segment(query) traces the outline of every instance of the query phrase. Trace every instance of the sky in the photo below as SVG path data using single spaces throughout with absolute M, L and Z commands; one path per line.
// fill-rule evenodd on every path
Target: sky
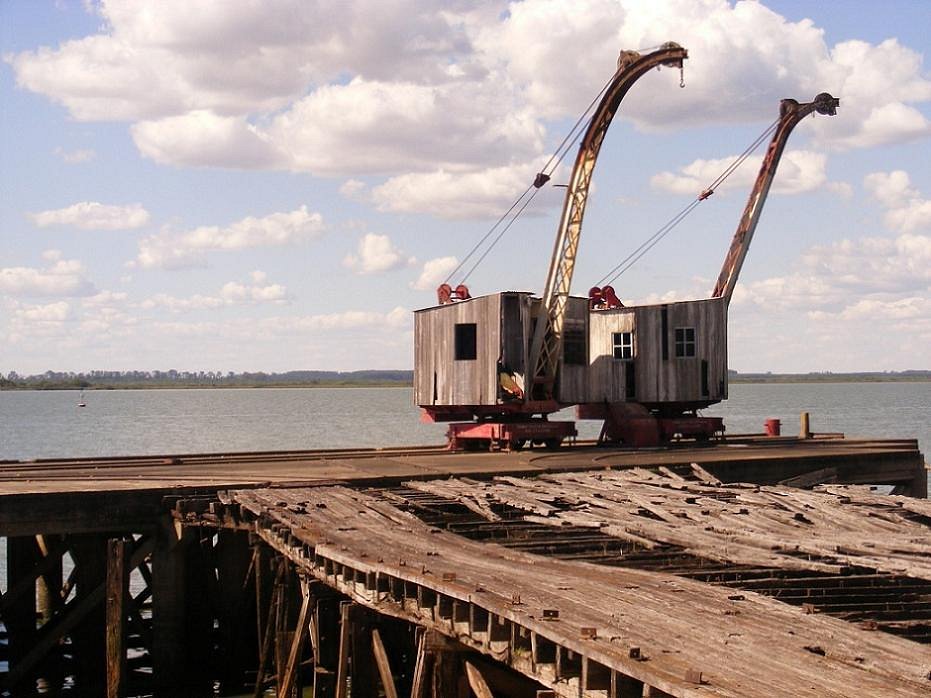
M 412 311 L 436 304 L 435 287 L 465 260 L 454 286 L 482 255 L 465 256 L 528 185 L 615 69 L 618 52 L 675 41 L 689 50 L 681 88 L 679 70 L 652 71 L 636 82 L 611 126 L 595 170 L 572 288 L 580 296 L 686 206 L 776 118 L 783 97 L 806 102 L 824 90 L 841 99 L 837 115 L 808 117 L 791 136 L 729 310 L 729 366 L 741 372 L 877 371 L 931 368 L 931 72 L 925 61 L 931 4 L 912 0 L 824 2 L 693 0 L 528 0 L 517 2 L 446 0 L 0 0 L 0 372 L 131 370 L 250 371 L 400 369 L 412 367 Z M 626 305 L 708 297 L 761 161 L 760 151 L 613 285 Z M 548 185 L 467 277 L 473 296 L 511 289 L 542 293 L 574 149 Z

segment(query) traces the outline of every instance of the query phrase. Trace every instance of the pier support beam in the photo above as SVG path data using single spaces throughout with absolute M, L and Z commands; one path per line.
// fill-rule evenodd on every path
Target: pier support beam
M 251 565 L 253 552 L 246 532 L 221 529 L 218 536 L 215 552 L 218 587 L 217 591 L 218 623 L 223 659 L 219 675 L 221 694 L 245 694 L 246 670 L 255 666 L 259 647 L 253 620 L 255 591 Z
M 199 531 L 194 528 L 183 530 L 165 516 L 157 530 L 152 565 L 153 617 L 153 640 L 152 655 L 155 696 L 177 697 L 206 695 L 210 693 L 210 666 L 212 626 L 213 618 L 208 590 L 213 569 L 209 564 L 209 540 L 201 544 Z
M 2 600 L 2 619 L 8 634 L 8 660 L 11 671 L 15 671 L 28 655 L 34 644 L 36 635 L 36 601 L 34 569 L 38 562 L 38 550 L 34 536 L 16 536 L 7 538 L 7 593 Z M 15 684 L 0 687 L 0 689 L 9 690 L 13 696 L 32 695 L 35 689 L 35 678 L 33 672 L 28 672 L 18 679 Z
M 88 533 L 70 536 L 71 553 L 75 563 L 75 576 L 77 605 L 72 613 L 80 616 L 71 632 L 72 645 L 75 662 L 75 682 L 81 695 L 106 695 L 106 687 L 105 606 L 103 602 L 107 567 L 107 534 Z
M 126 638 L 127 616 L 131 602 L 129 598 L 129 552 L 127 542 L 120 537 L 108 540 L 107 556 L 106 606 L 107 698 L 122 698 L 126 693 Z

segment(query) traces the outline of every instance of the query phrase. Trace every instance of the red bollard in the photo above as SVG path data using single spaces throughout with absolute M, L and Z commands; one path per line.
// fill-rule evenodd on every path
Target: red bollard
M 766 435 L 772 437 L 781 435 L 781 423 L 780 419 L 771 418 L 765 420 L 764 427 Z

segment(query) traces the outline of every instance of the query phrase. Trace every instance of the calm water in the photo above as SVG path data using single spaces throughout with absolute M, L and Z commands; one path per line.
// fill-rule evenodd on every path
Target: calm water
M 445 425 L 419 423 L 419 410 L 412 405 L 410 388 L 240 389 L 109 391 L 86 391 L 86 407 L 78 408 L 79 393 L 70 391 L 0 391 L 0 459 L 276 450 L 441 443 L 444 439 Z M 781 418 L 785 434 L 797 433 L 800 411 L 810 411 L 813 432 L 843 432 L 850 436 L 918 438 L 924 453 L 931 449 L 931 383 L 845 383 L 841 384 L 731 385 L 729 401 L 705 411 L 706 415 L 723 415 L 729 434 L 761 432 L 765 418 Z M 596 437 L 600 424 L 586 421 L 579 426 L 582 437 Z M 572 419 L 571 410 L 559 416 Z

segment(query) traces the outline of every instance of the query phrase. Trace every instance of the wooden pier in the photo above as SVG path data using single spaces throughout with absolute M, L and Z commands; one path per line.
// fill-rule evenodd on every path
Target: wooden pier
M 0 597 L 0 617 L 5 628 L 0 685 L 2 695 L 261 695 L 291 696 L 312 685 L 316 696 L 479 696 L 759 696 L 927 695 L 931 688 L 931 518 L 924 461 L 914 440 L 857 440 L 826 436 L 812 439 L 740 438 L 707 446 L 682 444 L 646 452 L 579 445 L 554 451 L 458 454 L 437 447 L 0 462 L 0 535 L 7 537 L 8 581 Z M 887 485 L 900 495 L 876 494 L 868 485 Z

